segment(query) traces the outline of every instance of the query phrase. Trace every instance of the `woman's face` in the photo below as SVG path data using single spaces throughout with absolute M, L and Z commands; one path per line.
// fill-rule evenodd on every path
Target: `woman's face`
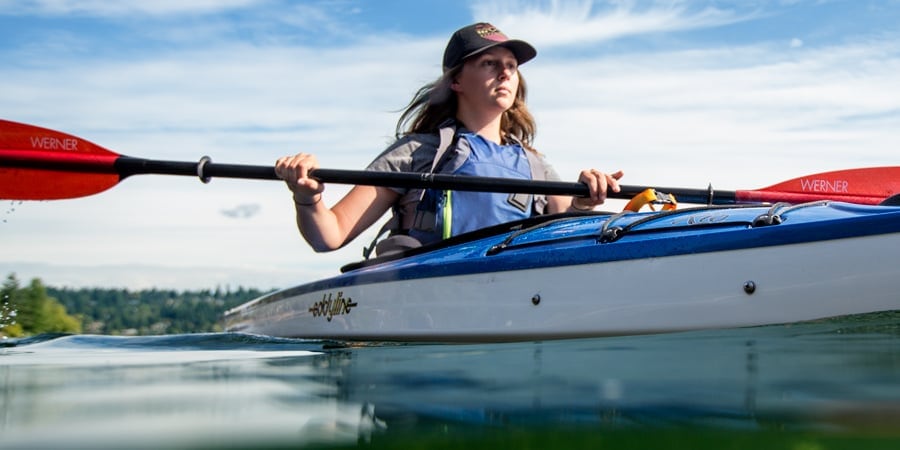
M 476 109 L 497 110 L 501 113 L 509 109 L 514 103 L 519 85 L 518 64 L 514 54 L 509 50 L 499 46 L 487 50 L 467 60 L 464 64 L 462 70 L 451 85 L 451 89 L 456 92 L 460 103 Z

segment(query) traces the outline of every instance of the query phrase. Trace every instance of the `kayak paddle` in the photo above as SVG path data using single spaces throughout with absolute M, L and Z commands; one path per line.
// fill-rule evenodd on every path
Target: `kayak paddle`
M 207 156 L 196 162 L 151 160 L 120 155 L 83 139 L 57 131 L 0 119 L 0 199 L 17 200 L 46 200 L 74 198 L 95 194 L 111 188 L 128 176 L 140 174 L 156 174 L 198 176 L 204 183 L 215 177 L 250 179 L 278 180 L 273 166 L 257 166 L 213 163 Z M 722 204 L 769 202 L 785 202 L 796 203 L 826 199 L 862 204 L 877 204 L 900 192 L 900 165 L 841 170 L 800 177 L 758 190 L 721 191 L 710 188 L 702 189 L 655 187 L 658 191 L 673 194 L 681 203 Z M 446 189 L 468 191 L 581 196 L 588 196 L 588 187 L 582 183 L 465 176 L 460 175 L 327 169 L 319 168 L 310 174 L 321 182 L 389 187 Z M 621 192 L 608 192 L 610 198 L 629 199 L 651 187 L 620 185 Z

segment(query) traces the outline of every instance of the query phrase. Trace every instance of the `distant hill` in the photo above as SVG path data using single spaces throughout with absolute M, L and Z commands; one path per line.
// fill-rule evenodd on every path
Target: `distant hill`
M 236 288 L 193 291 L 182 291 L 153 289 L 134 291 L 123 289 L 44 287 L 39 278 L 35 279 L 26 287 L 20 287 L 15 275 L 10 275 L 3 287 L 3 297 L 0 301 L 0 331 L 12 336 L 37 334 L 47 332 L 66 332 L 117 335 L 153 335 L 210 332 L 222 331 L 222 316 L 224 311 L 267 293 L 257 289 Z M 34 321 L 38 310 L 56 310 L 56 317 Z M 10 322 L 16 322 L 18 327 L 10 326 Z M 36 304 L 45 305 L 35 309 Z M 61 326 L 64 321 L 69 326 Z

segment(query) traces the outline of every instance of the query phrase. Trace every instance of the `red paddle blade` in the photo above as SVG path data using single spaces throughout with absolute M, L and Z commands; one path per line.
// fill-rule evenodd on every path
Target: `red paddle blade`
M 85 140 L 57 131 L 4 120 L 0 120 L 0 199 L 23 200 L 48 200 L 80 197 L 99 193 L 117 184 L 121 177 L 116 171 L 114 164 L 119 155 Z
M 877 205 L 887 198 L 900 193 L 900 166 L 889 166 L 840 170 L 804 176 L 779 183 L 769 187 L 753 191 L 736 191 L 736 200 L 741 203 L 760 202 L 780 202 L 799 203 L 820 200 L 832 200 L 852 203 Z

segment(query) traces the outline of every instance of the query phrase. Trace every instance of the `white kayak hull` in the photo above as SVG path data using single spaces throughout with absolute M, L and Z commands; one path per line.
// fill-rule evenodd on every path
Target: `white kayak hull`
M 650 333 L 788 323 L 853 314 L 900 309 L 900 231 L 784 244 L 587 263 L 555 265 L 519 269 L 374 281 L 292 289 L 258 299 L 227 312 L 229 330 L 275 336 L 322 339 L 423 341 L 444 342 L 533 340 Z M 379 270 L 376 266 L 358 270 Z M 553 260 L 553 251 L 544 256 Z

